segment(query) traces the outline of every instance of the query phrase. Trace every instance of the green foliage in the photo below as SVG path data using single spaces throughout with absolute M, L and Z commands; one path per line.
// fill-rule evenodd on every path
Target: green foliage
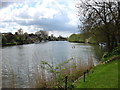
M 86 42 L 96 44 L 97 42 L 95 38 L 97 38 L 91 35 L 89 34 L 91 33 L 82 33 L 80 34 L 72 34 L 68 39 L 68 41 L 72 42 L 85 43 Z M 87 34 L 87 35 L 86 36 L 86 34 Z
M 62 87 L 62 89 L 65 85 L 65 77 L 67 76 L 68 77 L 67 82 L 67 87 L 70 88 L 74 88 L 73 84 L 74 80 L 78 79 L 83 73 L 85 71 L 90 69 L 90 67 L 89 69 L 90 65 L 89 63 L 88 66 L 83 66 L 80 62 L 79 64 L 74 62 L 71 63 L 70 61 L 74 59 L 72 58 L 69 59 L 69 60 L 62 62 L 64 63 L 59 64 L 55 67 L 47 62 L 45 61 L 41 61 L 41 64 L 40 65 L 42 69 L 46 70 L 51 73 L 52 76 L 51 79 L 55 84 L 51 86 L 53 87 L 57 87 L 55 88 L 60 87 Z M 51 82 L 49 81 L 50 82 L 45 82 L 47 83 Z
M 73 42 L 85 42 L 84 38 L 83 38 L 82 34 L 72 34 L 68 39 L 68 41 Z
M 56 73 L 56 71 L 54 67 L 47 62 L 45 61 L 41 61 L 41 65 L 40 63 L 42 69 L 45 69 L 52 73 Z M 48 67 L 45 67 L 46 64 Z
M 4 36 L 2 36 L 2 43 L 4 46 L 7 42 L 7 38 Z
M 92 36 L 88 38 L 88 43 L 91 43 L 96 44 L 98 42 L 94 39 L 96 38 Z
M 93 52 L 94 52 L 95 56 L 96 59 L 97 57 L 98 61 L 99 59 L 100 61 L 103 56 L 104 54 L 105 56 L 104 51 L 105 53 L 105 48 L 104 47 L 102 48 L 101 49 L 99 45 L 97 45 L 91 44 Z
M 67 39 L 61 36 L 60 36 L 55 39 L 58 41 L 65 41 Z
M 106 43 L 107 49 L 110 54 L 112 50 L 117 46 L 120 41 L 120 21 L 119 23 L 120 19 L 120 9 L 116 9 L 119 8 L 120 4 L 120 2 L 112 2 L 114 3 L 108 2 L 104 2 L 98 3 L 95 1 L 92 2 L 94 3 L 86 2 L 88 1 L 84 2 L 80 1 L 82 2 L 78 5 L 79 10 L 83 10 L 82 11 L 78 11 L 79 15 L 81 13 L 83 14 L 84 12 L 83 18 L 80 17 L 80 21 L 82 21 L 82 25 L 79 26 L 81 26 L 80 29 L 82 33 L 88 33 L 89 38 L 91 37 L 96 41 L 94 42 L 101 43 Z
M 17 45 L 27 44 L 32 43 L 38 43 L 44 41 L 62 41 L 66 40 L 66 38 L 61 36 L 57 37 L 52 36 L 54 35 L 48 36 L 48 32 L 46 31 L 39 31 L 35 33 L 37 34 L 28 34 L 26 31 L 23 35 L 23 31 L 20 31 L 23 29 L 19 29 L 21 30 L 17 30 L 19 31 L 14 33 L 16 34 L 8 33 L 2 33 L 2 46 Z
M 120 45 L 118 46 L 112 51 L 111 55 L 120 55 Z
M 111 53 L 105 52 L 102 57 L 102 62 L 103 62 L 113 57 L 114 56 L 119 56 L 120 54 L 120 45 L 116 47 L 115 47 Z

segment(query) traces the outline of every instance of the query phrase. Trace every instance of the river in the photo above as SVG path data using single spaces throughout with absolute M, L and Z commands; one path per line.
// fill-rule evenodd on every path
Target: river
M 11 87 L 11 83 L 13 75 L 14 75 L 14 79 L 15 87 L 20 88 L 24 88 L 29 87 L 29 79 L 27 78 L 32 78 L 33 73 L 37 72 L 37 69 L 40 64 L 41 61 L 46 61 L 55 65 L 57 65 L 56 66 L 64 61 L 68 60 L 71 58 L 76 61 L 78 60 L 82 60 L 85 65 L 87 63 L 89 58 L 92 57 L 93 59 L 94 64 L 95 66 L 98 62 L 98 61 L 95 57 L 94 53 L 91 46 L 88 44 L 72 43 L 65 41 L 50 41 L 50 42 L 35 44 L 31 44 L 21 45 L 13 46 L 3 47 L 2 50 L 2 77 L 3 87 Z

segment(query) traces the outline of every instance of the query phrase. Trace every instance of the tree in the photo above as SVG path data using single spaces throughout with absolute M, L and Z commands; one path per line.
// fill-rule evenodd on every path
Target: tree
M 19 36 L 20 35 L 23 35 L 23 29 L 21 27 L 18 31 Z
M 84 0 L 84 2 L 81 0 L 82 4 L 77 4 L 77 6 L 76 6 L 79 10 L 79 14 L 83 14 L 82 23 L 83 23 L 81 29 L 84 33 L 88 32 L 92 37 L 93 35 L 95 39 L 99 42 L 103 42 L 107 43 L 107 47 L 109 52 L 112 51 L 113 48 L 117 46 L 118 42 L 120 41 L 119 39 L 120 31 L 120 27 L 119 29 L 120 25 L 119 23 L 120 19 L 120 2 L 116 1 L 117 2 L 98 2 L 94 0 L 90 0 L 85 2 Z
M 8 43 L 13 43 L 14 41 L 14 35 L 10 32 L 6 35 L 5 36 L 6 38 Z
M 67 39 L 65 38 L 60 35 L 59 36 L 57 39 L 59 41 L 65 41 Z
M 43 31 L 41 30 L 35 33 L 38 37 L 40 41 L 44 40 L 44 41 L 48 40 L 48 32 L 47 31 Z
M 7 39 L 3 34 L 2 36 L 2 45 L 5 45 L 7 43 Z

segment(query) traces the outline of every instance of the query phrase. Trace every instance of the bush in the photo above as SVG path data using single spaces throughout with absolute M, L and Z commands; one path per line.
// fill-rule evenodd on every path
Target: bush
M 102 62 L 103 62 L 113 57 L 113 56 L 117 56 L 120 55 L 120 44 L 118 47 L 114 48 L 114 49 L 111 53 L 105 52 L 102 57 Z
M 114 49 L 111 54 L 112 55 L 120 55 L 120 45 Z

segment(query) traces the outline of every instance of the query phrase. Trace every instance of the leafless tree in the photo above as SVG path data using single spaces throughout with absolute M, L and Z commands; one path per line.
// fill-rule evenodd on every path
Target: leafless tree
M 98 42 L 103 42 L 107 43 L 108 50 L 110 51 L 115 47 L 116 47 L 120 40 L 120 3 L 119 1 L 109 2 L 111 1 L 104 2 L 106 1 L 100 2 L 95 1 L 97 0 L 92 0 L 86 1 L 80 0 L 80 3 L 77 3 L 76 6 L 78 9 L 79 10 L 78 13 L 80 15 L 80 19 L 82 23 L 82 27 L 80 28 L 85 34 L 85 32 L 89 32 L 89 34 L 91 34 L 97 38 L 98 38 Z M 82 19 L 81 17 L 82 15 Z

